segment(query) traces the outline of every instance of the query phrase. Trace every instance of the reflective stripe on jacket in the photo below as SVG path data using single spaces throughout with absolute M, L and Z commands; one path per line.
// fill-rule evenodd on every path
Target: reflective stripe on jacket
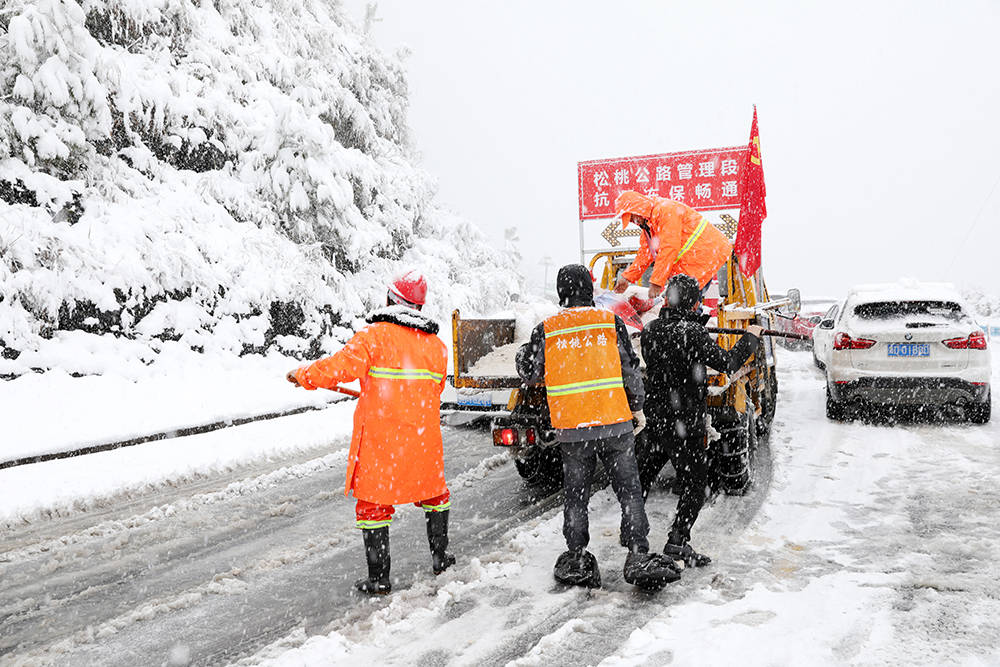
M 376 320 L 354 335 L 340 352 L 298 370 L 297 377 L 304 388 L 331 387 L 339 382 L 360 381 L 361 393 L 356 409 L 345 484 L 345 495 L 352 490 L 356 498 L 377 504 L 390 505 L 421 501 L 446 493 L 440 423 L 440 397 L 447 368 L 446 346 L 435 334 L 412 327 L 411 321 L 427 320 L 417 312 L 399 313 L 391 308 L 376 312 Z
M 633 283 L 637 282 L 651 263 L 656 263 L 649 282 L 665 287 L 671 276 L 683 273 L 693 276 L 701 286 L 706 285 L 729 258 L 732 247 L 726 236 L 694 209 L 680 202 L 649 195 L 652 205 L 649 220 L 650 233 L 659 244 L 654 250 L 647 238 L 640 237 L 640 248 L 635 260 L 623 273 L 624 277 Z
M 544 377 L 552 426 L 557 429 L 572 429 L 630 421 L 632 417 L 623 383 L 614 314 L 604 310 L 590 307 L 566 309 L 544 321 Z

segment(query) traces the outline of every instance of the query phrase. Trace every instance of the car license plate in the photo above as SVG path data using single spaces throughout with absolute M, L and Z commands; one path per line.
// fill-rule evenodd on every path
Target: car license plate
M 493 403 L 492 400 L 492 392 L 482 392 L 484 393 L 468 394 L 459 394 L 457 398 L 457 404 L 461 406 L 474 407 L 491 407 Z
M 929 343 L 890 343 L 888 346 L 888 357 L 928 357 L 930 354 Z

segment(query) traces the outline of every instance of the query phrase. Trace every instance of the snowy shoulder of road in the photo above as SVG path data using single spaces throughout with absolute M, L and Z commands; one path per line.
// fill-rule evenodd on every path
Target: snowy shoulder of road
M 538 665 L 580 663 L 580 647 L 602 665 L 699 664 L 997 664 L 1000 654 L 1000 527 L 995 520 L 999 506 L 1000 425 L 972 426 L 960 422 L 897 425 L 829 422 L 825 416 L 823 380 L 807 352 L 781 353 L 781 398 L 771 437 L 773 476 L 770 491 L 755 519 L 741 533 L 712 536 L 713 519 L 744 501 L 722 496 L 702 513 L 693 541 L 716 558 L 710 568 L 686 572 L 680 582 L 644 600 L 619 579 L 624 552 L 617 546 L 618 506 L 608 489 L 592 499 L 591 550 L 597 554 L 605 577 L 605 587 L 593 592 L 555 587 L 550 570 L 563 545 L 558 508 L 508 534 L 506 547 L 463 563 L 436 579 L 393 594 L 387 603 L 373 602 L 369 617 L 345 619 L 318 637 L 297 632 L 243 663 L 287 666 L 321 664 L 493 664 Z M 646 503 L 653 525 L 651 542 L 663 541 L 676 497 L 661 491 Z M 606 633 L 617 621 L 639 625 L 618 644 Z
M 325 391 L 306 392 L 285 381 L 284 374 L 303 363 L 281 354 L 238 356 L 234 354 L 198 354 L 177 343 L 165 343 L 157 354 L 141 342 L 76 332 L 59 332 L 58 339 L 45 354 L 56 369 L 40 374 L 30 372 L 0 384 L 0 400 L 6 437 L 0 449 L 0 462 L 60 452 L 174 430 L 306 406 L 323 406 L 338 395 Z M 76 378 L 66 371 L 67 367 L 85 375 Z
M 98 336 L 69 334 L 62 344 L 80 362 L 81 357 L 104 374 L 74 377 L 59 369 L 40 374 L 30 373 L 0 384 L 4 434 L 0 462 L 60 452 L 269 413 L 274 414 L 305 407 L 325 407 L 342 395 L 326 391 L 305 391 L 286 382 L 284 374 L 303 363 L 283 355 L 249 356 L 199 354 L 167 344 L 150 366 L 131 358 L 132 343 Z M 0 469 L 0 524 L 30 520 L 42 514 L 63 514 L 99 504 L 114 496 L 131 494 L 159 485 L 220 473 L 260 460 L 318 448 L 350 438 L 354 400 L 295 416 L 292 433 L 286 420 L 263 421 L 235 429 L 224 429 L 183 438 L 169 438 L 84 456 Z
M 306 362 L 277 352 L 241 356 L 228 350 L 241 350 L 238 339 L 226 337 L 210 351 L 198 353 L 182 342 L 132 339 L 74 331 L 58 331 L 49 339 L 41 340 L 37 348 L 19 355 L 16 360 L 0 359 L 0 374 L 17 377 L 0 383 L 0 415 L 5 431 L 0 447 L 0 463 L 133 439 L 154 434 L 307 407 L 321 407 L 341 396 L 327 391 L 306 392 L 285 382 L 284 374 Z M 559 310 L 553 303 L 528 299 L 492 316 L 514 320 L 525 341 L 535 323 Z M 507 351 L 490 369 L 496 375 L 514 375 L 513 351 Z M 438 320 L 448 353 L 449 373 L 452 363 L 450 321 Z M 341 342 L 330 339 L 325 355 L 339 349 Z M 53 369 L 43 373 L 32 372 L 33 367 Z M 344 385 L 357 390 L 357 382 Z M 451 391 L 445 400 L 455 399 Z

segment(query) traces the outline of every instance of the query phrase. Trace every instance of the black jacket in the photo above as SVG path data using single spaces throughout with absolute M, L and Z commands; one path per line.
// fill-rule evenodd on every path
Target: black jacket
M 745 334 L 731 350 L 722 349 L 711 337 L 704 325 L 707 316 L 688 310 L 678 310 L 667 306 L 662 309 L 658 318 L 647 325 L 641 334 L 641 347 L 646 366 L 646 395 L 645 414 L 652 419 L 680 419 L 689 424 L 700 425 L 706 413 L 707 381 L 707 367 L 726 373 L 733 373 L 741 367 L 756 349 L 760 341 L 756 336 Z

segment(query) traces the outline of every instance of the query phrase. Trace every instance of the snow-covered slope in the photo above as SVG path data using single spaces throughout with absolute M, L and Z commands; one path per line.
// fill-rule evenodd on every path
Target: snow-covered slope
M 439 317 L 455 306 L 483 312 L 505 306 L 520 287 L 512 257 L 490 247 L 480 232 L 434 204 L 434 182 L 414 164 L 406 123 L 407 85 L 399 62 L 381 53 L 344 18 L 338 3 L 320 0 L 256 3 L 231 0 L 11 0 L 0 14 L 0 319 L 1 375 L 27 371 L 18 353 L 30 352 L 33 366 L 52 367 L 38 352 L 45 339 L 69 330 L 114 334 L 151 343 L 174 338 L 193 347 L 249 351 L 273 345 L 295 352 L 330 335 L 339 340 L 360 314 L 384 299 L 386 277 L 405 265 L 421 268 L 430 278 L 430 313 Z

